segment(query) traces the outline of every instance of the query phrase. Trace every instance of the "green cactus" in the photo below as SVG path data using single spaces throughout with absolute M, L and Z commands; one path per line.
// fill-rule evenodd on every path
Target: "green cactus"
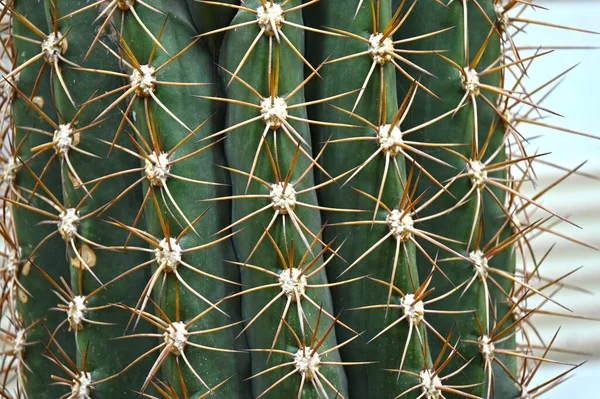
M 544 309 L 564 282 L 540 278 L 539 266 L 516 268 L 527 252 L 534 256 L 528 239 L 568 220 L 546 208 L 539 199 L 552 185 L 531 198 L 521 192 L 523 181 L 536 178 L 532 168 L 540 160 L 516 124 L 555 112 L 541 106 L 536 94 L 545 87 L 528 91 L 525 80 L 529 66 L 545 53 L 525 54 L 512 37 L 524 24 L 542 23 L 519 17 L 534 1 L 441 0 L 209 0 L 2 0 L 2 168 L 2 321 L 2 397 L 13 398 L 285 398 L 535 398 L 579 366 L 550 360 L 552 344 L 528 333 L 535 311 L 561 317 L 569 314 Z M 547 362 L 562 363 L 566 371 L 546 384 L 533 386 L 531 377 Z M 543 304 L 532 311 L 526 301 L 538 296 Z M 567 177 L 579 171 L 564 168 Z
M 32 207 L 12 207 L 14 226 L 3 220 L 3 236 L 7 237 L 9 257 L 14 251 L 14 258 L 8 258 L 8 262 L 15 262 L 16 283 L 12 287 L 13 293 L 8 296 L 14 302 L 2 304 L 10 309 L 16 308 L 16 312 L 9 311 L 14 322 L 14 338 L 21 334 L 26 342 L 48 342 L 44 326 L 53 331 L 65 319 L 61 313 L 51 312 L 52 302 L 33 299 L 47 297 L 53 288 L 50 282 L 35 270 L 34 264 L 41 268 L 56 281 L 71 281 L 65 242 L 56 233 L 56 226 L 38 224 L 48 219 L 45 213 L 55 214 L 55 209 L 36 194 L 40 192 L 46 195 L 39 187 L 37 177 L 44 176 L 46 184 L 51 187 L 51 192 L 60 202 L 63 195 L 61 181 L 60 165 L 56 162 L 50 163 L 51 154 L 47 152 L 37 156 L 30 149 L 47 143 L 47 137 L 34 131 L 38 129 L 50 130 L 51 126 L 41 115 L 35 112 L 27 101 L 11 93 L 17 90 L 35 99 L 36 106 L 48 113 L 51 120 L 56 120 L 57 114 L 52 103 L 50 72 L 43 60 L 38 60 L 5 84 L 6 101 L 15 103 L 5 105 L 10 110 L 16 126 L 7 165 L 13 164 L 19 170 L 17 180 L 5 181 L 9 187 L 6 192 L 11 200 L 19 201 Z M 31 397 L 50 398 L 63 394 L 61 387 L 50 387 L 50 373 L 60 373 L 60 369 L 44 357 L 45 351 L 42 345 L 21 346 L 16 345 L 14 356 L 20 364 L 16 366 L 17 386 Z M 39 52 L 39 45 L 23 40 L 15 44 L 16 62 L 22 64 Z M 30 12 L 35 1 L 24 1 L 16 5 L 15 11 L 31 18 L 31 22 L 43 27 L 45 15 Z M 69 357 L 75 356 L 75 343 L 70 333 L 63 329 L 56 337 Z M 33 40 L 38 38 L 27 25 L 14 19 L 14 33 Z M 27 378 L 27 372 L 34 374 L 39 378 Z M 15 89 L 9 85 L 17 83 Z M 39 74 L 39 84 L 35 84 Z

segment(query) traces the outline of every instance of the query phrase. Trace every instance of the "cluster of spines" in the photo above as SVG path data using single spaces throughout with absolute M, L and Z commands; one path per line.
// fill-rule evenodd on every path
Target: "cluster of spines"
M 309 2 L 250 0 L 241 3 L 200 1 L 192 18 L 184 1 L 166 5 L 158 1 L 46 2 L 46 14 L 33 11 L 32 0 L 3 2 L 2 133 L 4 260 L 2 306 L 10 326 L 2 328 L 4 381 L 15 381 L 15 392 L 5 389 L 4 396 L 90 398 L 107 396 L 204 397 L 214 393 L 228 397 L 296 396 L 300 397 L 535 397 L 559 383 L 569 370 L 543 385 L 529 386 L 554 343 L 534 343 L 528 325 L 531 314 L 545 310 L 527 308 L 526 300 L 534 294 L 549 302 L 563 281 L 539 278 L 540 261 L 515 271 L 515 256 L 533 255 L 529 237 L 553 231 L 556 221 L 569 221 L 545 208 L 537 199 L 555 184 L 531 199 L 518 191 L 542 156 L 529 156 L 517 123 L 544 124 L 531 113 L 550 112 L 532 99 L 561 76 L 530 92 L 524 86 L 527 69 L 541 54 L 523 58 L 510 30 L 535 22 L 520 16 L 533 2 L 460 1 L 420 3 L 416 1 L 359 1 L 356 11 L 331 0 Z M 226 21 L 232 9 L 238 13 L 229 26 L 206 26 L 202 12 Z M 47 312 L 52 290 L 59 298 L 52 312 Z M 103 21 L 95 36 L 88 33 L 95 20 Z M 217 71 L 203 45 L 219 58 Z M 516 335 L 523 335 L 526 346 L 516 348 Z M 514 76 L 515 86 L 506 87 L 506 74 Z M 546 215 L 532 220 L 531 211 Z M 106 353 L 115 354 L 107 366 Z M 564 178 L 579 171 L 567 169 Z M 580 134 L 561 127 L 545 127 Z

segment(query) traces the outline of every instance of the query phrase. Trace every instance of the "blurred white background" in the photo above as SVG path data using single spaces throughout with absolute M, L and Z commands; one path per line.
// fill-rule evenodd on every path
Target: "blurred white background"
M 573 65 L 580 63 L 565 79 L 559 88 L 542 104 L 565 117 L 549 117 L 545 122 L 600 136 L 600 49 L 560 50 L 543 57 L 532 65 L 528 87 L 535 88 Z M 588 358 L 587 363 L 577 370 L 570 379 L 544 396 L 545 399 L 556 399 L 568 397 L 583 399 L 599 399 L 600 395 L 593 383 L 600 373 L 600 322 L 538 316 L 534 319 L 547 342 L 551 339 L 557 328 L 562 327 L 555 345 L 558 348 L 574 348 L 589 354 L 585 356 L 573 356 L 562 353 L 552 353 L 552 358 L 577 363 Z M 579 314 L 600 318 L 600 252 L 587 249 L 551 235 L 544 235 L 533 241 L 538 254 L 542 255 L 553 243 L 557 244 L 542 268 L 545 276 L 558 277 L 579 266 L 585 266 L 567 281 L 571 284 L 592 291 L 593 295 L 565 289 L 554 298 Z M 581 229 L 563 224 L 558 227 L 559 232 L 600 247 L 600 181 L 578 176 L 574 176 L 543 197 L 543 204 L 578 225 Z M 527 136 L 544 135 L 531 144 L 542 152 L 552 152 L 545 159 L 572 169 L 584 160 L 589 161 L 581 170 L 600 177 L 600 141 L 527 125 L 520 125 L 520 131 Z M 530 10 L 522 17 L 531 19 L 596 31 L 600 31 L 600 1 L 588 0 L 544 0 L 535 2 L 549 10 Z M 600 36 L 530 25 L 525 28 L 527 34 L 518 34 L 516 42 L 521 46 L 600 46 Z M 554 181 L 565 172 L 539 166 L 536 170 L 541 188 Z M 537 382 L 543 382 L 564 371 L 566 367 L 546 364 L 537 375 Z M 544 308 L 564 312 L 561 308 L 548 306 Z M 531 301 L 530 308 L 536 305 Z

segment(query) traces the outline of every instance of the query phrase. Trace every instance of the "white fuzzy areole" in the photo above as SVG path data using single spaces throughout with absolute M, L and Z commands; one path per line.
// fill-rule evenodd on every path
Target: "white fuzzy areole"
M 3 266 L 0 270 L 4 276 L 4 280 L 11 282 L 18 277 L 19 266 L 21 262 L 20 255 L 20 248 L 16 249 L 11 249 L 8 256 L 4 262 Z
M 12 350 L 14 357 L 19 360 L 23 360 L 23 356 L 26 348 L 26 329 L 19 329 L 16 333 L 14 338 L 12 341 Z
M 502 5 L 502 1 L 499 0 L 494 2 L 494 9 L 496 16 L 498 20 L 504 27 L 508 27 L 510 24 L 510 18 L 503 4 Z
M 510 109 L 506 109 L 503 113 L 504 120 L 503 121 L 504 125 L 510 128 L 511 124 L 513 127 L 516 119 L 516 118 L 514 114 L 512 113 Z
M 77 145 L 74 142 L 74 137 L 73 130 L 70 124 L 59 124 L 58 129 L 54 131 L 52 142 L 55 151 L 59 156 L 64 157 L 69 151 L 71 147 Z
M 82 330 L 84 326 L 84 322 L 85 314 L 87 310 L 86 305 L 86 298 L 83 296 L 76 296 L 68 303 L 67 318 L 70 326 L 70 330 L 78 331 Z
M 265 125 L 269 125 L 272 130 L 275 130 L 281 127 L 282 123 L 286 120 L 288 115 L 287 108 L 287 104 L 284 98 L 276 97 L 273 100 L 269 97 L 261 101 L 260 105 L 261 109 L 261 115 Z
M 16 92 L 13 86 L 17 86 L 18 78 L 19 74 L 17 74 L 12 76 L 7 79 L 5 78 L 0 81 L 0 98 L 8 100 L 13 100 L 15 96 Z
M 144 172 L 150 184 L 154 186 L 164 186 L 168 177 L 170 170 L 170 162 L 169 157 L 167 153 L 163 152 L 157 155 L 156 152 L 152 152 L 145 160 Z
M 156 80 L 154 76 L 155 70 L 152 66 L 146 65 L 141 65 L 139 69 L 134 69 L 130 77 L 130 86 L 135 89 L 136 95 L 143 97 L 147 97 L 151 95 L 155 88 Z
M 271 200 L 273 209 L 280 211 L 278 212 L 284 215 L 288 213 L 288 209 L 290 210 L 294 210 L 296 205 L 296 192 L 292 186 L 289 182 L 284 189 L 284 184 L 280 183 L 276 183 L 271 186 L 271 190 L 269 196 Z
M 48 34 L 47 38 L 42 41 L 41 47 L 44 59 L 47 63 L 52 64 L 58 60 L 59 56 L 64 54 L 68 48 L 68 43 L 66 38 L 63 38 L 63 36 L 60 32 L 52 33 Z
M 303 348 L 299 348 L 295 354 L 293 363 L 296 370 L 300 375 L 304 376 L 306 380 L 312 380 L 317 374 L 319 370 L 321 361 L 321 356 L 315 351 L 312 355 L 313 349 L 309 347 L 305 347 Z
M 477 160 L 469 160 L 467 163 L 467 171 L 469 176 L 472 183 L 478 190 L 482 190 L 485 187 L 488 176 L 487 170 L 485 169 L 486 167 L 481 161 Z
M 305 293 L 307 283 L 307 279 L 305 275 L 301 275 L 302 271 L 297 268 L 292 268 L 287 270 L 283 270 L 279 275 L 279 281 L 283 293 L 294 302 L 299 298 L 301 298 Z
M 464 90 L 477 96 L 480 94 L 480 81 L 479 76 L 476 70 L 472 69 L 469 67 L 464 67 L 462 73 L 460 73 L 462 86 Z
M 9 157 L 6 163 L 4 163 L 2 170 L 2 181 L 8 185 L 10 185 L 15 181 L 17 173 L 22 165 L 21 161 L 17 158 Z
M 169 325 L 169 326 L 164 334 L 164 341 L 170 348 L 170 353 L 176 356 L 180 356 L 183 352 L 188 342 L 187 335 L 188 337 L 188 331 L 184 322 L 176 322 Z
M 73 384 L 71 387 L 71 394 L 68 398 L 77 399 L 91 399 L 91 392 L 93 388 L 92 384 L 91 373 L 82 371 L 78 377 L 78 378 L 73 380 Z
M 490 361 L 490 362 L 494 359 L 495 355 L 495 346 L 491 340 L 487 335 L 484 335 L 478 339 L 479 346 L 480 350 L 480 352 L 486 361 Z
M 263 29 L 266 35 L 271 37 L 275 35 L 275 31 L 279 32 L 282 28 L 284 19 L 285 21 L 284 11 L 280 5 L 273 3 L 267 2 L 263 7 L 263 5 L 259 6 L 256 10 L 256 14 L 257 22 L 260 28 Z
M 420 374 L 422 381 L 422 391 L 425 399 L 440 399 L 442 396 L 442 391 L 441 389 L 443 386 L 441 379 L 430 370 L 423 370 Z
M 404 242 L 408 241 L 411 238 L 412 234 L 411 230 L 414 225 L 414 222 L 411 216 L 407 214 L 403 218 L 401 212 L 395 208 L 386 218 L 386 222 L 391 232 L 393 237 L 397 240 Z
M 403 141 L 401 129 L 397 126 L 393 126 L 389 124 L 380 126 L 378 134 L 378 143 L 381 149 L 384 153 L 395 157 L 400 153 L 402 149 Z
M 488 260 L 485 255 L 481 250 L 477 249 L 477 250 L 470 253 L 469 256 L 473 263 L 476 275 L 485 280 L 488 276 L 489 271 L 488 270 L 489 266 L 488 265 Z
M 382 65 L 392 60 L 394 53 L 394 49 L 393 40 L 389 36 L 383 39 L 383 33 L 377 33 L 371 35 L 369 39 L 368 50 L 374 62 L 378 64 Z
M 159 248 L 155 248 L 155 256 L 156 260 L 160 267 L 162 267 L 165 272 L 171 272 L 175 271 L 181 262 L 182 258 L 182 250 L 181 246 L 177 243 L 175 238 L 169 237 L 167 242 L 167 238 L 162 239 L 159 244 Z
M 78 227 L 80 220 L 78 211 L 74 208 L 69 208 L 59 214 L 58 230 L 62 238 L 66 241 L 72 240 L 78 231 Z
M 413 325 L 417 326 L 423 321 L 425 313 L 424 304 L 421 300 L 417 301 L 415 300 L 415 296 L 412 294 L 407 294 L 401 300 L 401 305 L 406 316 L 411 322 Z

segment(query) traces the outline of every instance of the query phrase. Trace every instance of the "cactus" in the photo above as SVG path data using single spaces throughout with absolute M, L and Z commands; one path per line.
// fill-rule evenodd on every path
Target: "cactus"
M 553 281 L 539 274 L 545 255 L 535 254 L 529 240 L 540 234 L 557 234 L 555 224 L 572 222 L 543 205 L 539 197 L 581 169 L 554 165 L 566 174 L 531 197 L 523 193 L 523 182 L 535 179 L 534 166 L 547 161 L 531 148 L 520 127 L 528 123 L 572 134 L 595 136 L 542 122 L 544 115 L 557 113 L 541 104 L 563 73 L 539 87 L 527 88 L 528 67 L 549 52 L 520 48 L 514 37 L 527 24 L 541 24 L 557 29 L 580 30 L 521 17 L 535 1 L 471 0 L 279 0 L 1 0 L 2 92 L 2 213 L 1 368 L 3 381 L 0 396 L 10 398 L 293 398 L 533 398 L 556 386 L 580 365 L 551 360 L 553 343 L 536 336 L 533 314 L 580 318 L 553 298 L 572 271 Z M 545 363 L 561 364 L 565 371 L 540 386 L 531 381 Z M 530 298 L 538 298 L 542 305 L 528 308 Z M 549 304 L 561 306 L 565 311 L 547 310 Z

